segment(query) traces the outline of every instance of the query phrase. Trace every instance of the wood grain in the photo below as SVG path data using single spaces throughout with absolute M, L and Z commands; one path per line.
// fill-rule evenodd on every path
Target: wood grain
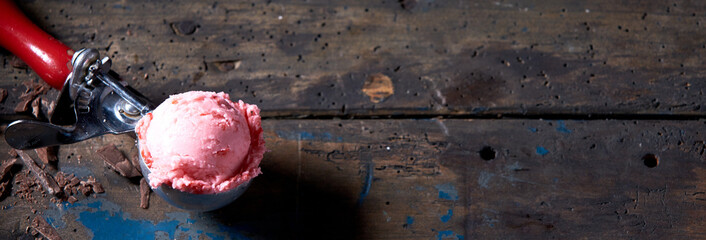
M 21 232 L 29 221 L 23 219 L 32 207 L 48 218 L 63 220 L 66 227 L 57 228 L 61 236 L 70 239 L 81 238 L 73 230 L 103 234 L 105 230 L 86 227 L 87 215 L 107 210 L 124 219 L 117 222 L 129 226 L 129 221 L 151 221 L 157 231 L 166 231 L 173 238 L 199 237 L 196 231 L 238 238 L 239 234 L 251 239 L 294 238 L 380 239 L 479 238 L 525 239 L 632 238 L 694 239 L 705 237 L 706 230 L 701 223 L 706 212 L 704 196 L 706 177 L 703 163 L 705 146 L 704 121 L 590 121 L 496 120 L 433 120 L 273 120 L 264 122 L 268 151 L 262 163 L 263 172 L 240 199 L 223 209 L 208 213 L 190 213 L 169 206 L 159 197 L 152 198 L 148 210 L 140 209 L 139 184 L 125 179 L 106 167 L 92 152 L 103 144 L 113 143 L 128 155 L 136 151 L 133 140 L 125 135 L 102 137 L 60 148 L 59 169 L 80 176 L 94 175 L 107 191 L 96 199 L 79 199 L 77 208 L 65 207 L 61 213 L 50 202 L 34 206 L 10 196 L 0 204 L 14 206 L 1 212 L 8 220 L 0 224 L 0 232 Z M 642 157 L 653 153 L 660 161 L 655 167 L 648 167 Z M 167 221 L 177 221 L 177 231 L 158 228 Z M 491 147 L 496 154 L 485 154 L 487 161 L 478 153 L 485 147 Z M 85 207 L 97 201 L 104 205 L 98 208 Z
M 641 1 L 550 1 L 502 1 L 413 1 L 404 8 L 399 1 L 282 1 L 225 2 L 157 1 L 32 1 L 19 3 L 22 9 L 42 27 L 73 48 L 92 47 L 113 58 L 114 69 L 130 83 L 155 101 L 160 102 L 170 94 L 193 90 L 226 91 L 234 98 L 261 105 L 264 116 L 285 116 L 468 115 L 523 114 L 536 116 L 547 113 L 586 116 L 592 114 L 681 116 L 704 117 L 703 55 L 706 50 L 704 26 L 706 1 L 645 2 Z M 389 77 L 395 93 L 378 103 L 365 94 L 364 82 L 376 73 Z M 30 70 L 12 68 L 12 55 L 4 52 L 0 74 L 6 80 L 0 85 L 13 89 L 22 81 L 36 77 Z M 16 96 L 21 88 L 9 93 Z

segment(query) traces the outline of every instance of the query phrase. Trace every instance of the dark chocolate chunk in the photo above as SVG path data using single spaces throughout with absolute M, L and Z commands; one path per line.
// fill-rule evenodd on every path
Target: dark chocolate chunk
M 47 223 L 45 219 L 41 216 L 36 216 L 32 221 L 31 226 L 34 230 L 38 231 L 41 234 L 46 238 L 50 240 L 60 240 L 62 239 L 58 234 L 56 230 L 52 226 Z
M 140 207 L 146 210 L 149 206 L 149 199 L 151 190 L 148 183 L 147 182 L 144 177 L 140 180 Z
M 52 147 L 46 147 L 35 149 L 35 151 L 40 159 L 44 164 L 55 164 L 57 160 L 57 151 L 58 147 L 54 146 Z
M 50 194 L 59 197 L 63 195 L 63 191 L 58 185 L 54 178 L 38 166 L 34 160 L 26 153 L 24 151 L 18 150 L 17 152 L 20 157 L 24 163 L 29 169 L 37 178 L 46 191 Z
M 135 168 L 132 164 L 115 146 L 111 144 L 103 147 L 97 151 L 98 154 L 107 164 L 121 175 L 129 178 L 134 177 L 141 176 L 140 172 Z
M 79 200 L 74 197 L 75 196 L 70 196 L 67 200 L 68 202 L 72 204 L 78 201 Z

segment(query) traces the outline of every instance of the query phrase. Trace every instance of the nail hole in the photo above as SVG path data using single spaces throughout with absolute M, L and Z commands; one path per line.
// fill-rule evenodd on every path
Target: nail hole
M 647 154 L 643 156 L 642 159 L 644 162 L 645 166 L 649 167 L 647 168 L 652 168 L 656 167 L 659 163 L 659 159 L 656 155 L 652 154 Z
M 482 148 L 479 153 L 481 158 L 484 160 L 488 161 L 493 159 L 497 156 L 496 150 L 489 146 L 486 146 Z

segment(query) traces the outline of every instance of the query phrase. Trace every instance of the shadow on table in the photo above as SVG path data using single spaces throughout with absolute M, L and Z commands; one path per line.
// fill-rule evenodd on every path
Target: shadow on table
M 263 174 L 254 179 L 248 190 L 238 199 L 233 203 L 221 209 L 206 213 L 205 216 L 219 222 L 224 230 L 229 232 L 231 237 L 242 236 L 246 238 L 263 239 L 355 239 L 360 227 L 355 199 L 351 200 L 351 196 L 344 196 L 339 193 L 334 193 L 323 190 L 327 183 L 325 179 L 319 179 L 304 181 L 297 184 L 296 173 L 285 173 L 278 169 L 269 169 L 263 166 Z

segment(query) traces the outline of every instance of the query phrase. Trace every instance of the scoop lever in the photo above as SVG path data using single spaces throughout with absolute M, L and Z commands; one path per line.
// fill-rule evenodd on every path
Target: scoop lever
M 74 54 L 72 61 L 73 69 L 63 86 L 55 112 L 51 119 L 50 123 L 28 120 L 15 121 L 9 125 L 5 132 L 5 140 L 14 148 L 23 150 L 63 144 L 73 143 L 109 133 L 118 134 L 132 132 L 140 118 L 154 109 L 154 105 L 145 97 L 120 80 L 114 72 L 110 70 L 111 62 L 108 57 L 99 60 L 98 49 L 82 49 Z

